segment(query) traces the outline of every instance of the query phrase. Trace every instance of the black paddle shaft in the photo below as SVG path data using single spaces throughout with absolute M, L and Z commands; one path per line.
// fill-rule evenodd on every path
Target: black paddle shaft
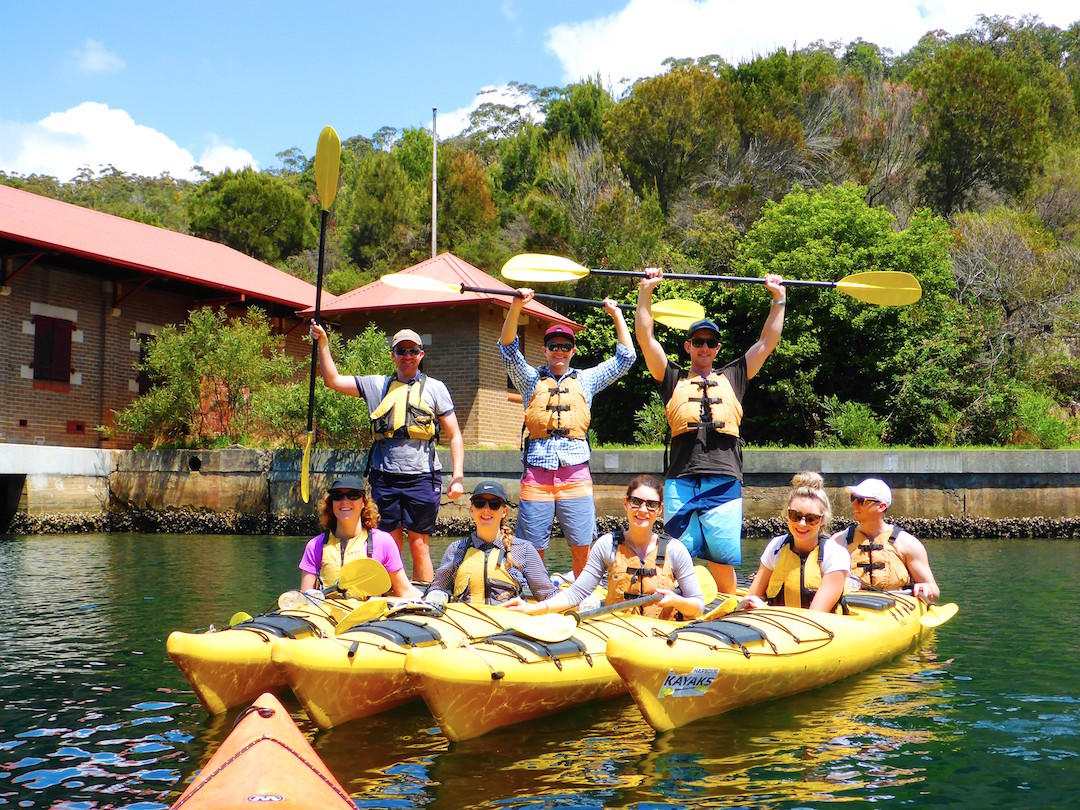
M 594 307 L 602 307 L 604 302 L 596 299 L 588 299 L 552 294 L 534 293 L 534 298 L 544 300 Z M 460 287 L 460 292 L 472 292 L 510 296 L 517 298 L 523 298 L 522 294 L 516 289 L 509 290 L 469 286 L 462 283 Z M 624 303 L 618 303 L 619 307 L 627 311 L 633 310 L 635 305 Z
M 664 273 L 663 278 L 668 279 L 720 282 L 743 283 L 765 283 L 765 278 L 751 277 L 723 276 L 702 274 Z M 829 288 L 836 287 L 838 283 L 830 281 L 790 279 L 784 279 L 783 284 L 787 286 L 825 287 Z M 642 272 L 602 269 L 590 269 L 588 273 L 596 275 L 622 276 L 642 278 L 646 275 Z
M 319 247 L 318 257 L 316 294 L 313 320 L 318 324 L 321 308 L 321 292 L 324 264 L 324 255 L 327 225 L 329 214 L 328 210 L 322 210 L 321 215 Z M 307 416 L 307 432 L 311 433 L 313 425 L 314 399 L 316 379 L 316 367 L 318 356 L 318 342 L 313 340 L 311 359 L 309 390 L 309 398 Z
M 663 598 L 663 594 L 657 593 L 647 595 L 628 600 L 621 601 L 577 613 L 570 613 L 578 622 L 590 618 L 607 613 L 651 604 L 656 602 Z

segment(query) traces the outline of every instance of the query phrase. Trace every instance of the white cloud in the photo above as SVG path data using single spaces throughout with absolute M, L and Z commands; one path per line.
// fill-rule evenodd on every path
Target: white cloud
M 84 102 L 65 111 L 50 114 L 40 121 L 30 124 L 0 121 L 0 169 L 14 173 L 52 175 L 63 181 L 70 180 L 85 165 L 96 171 L 110 164 L 125 172 L 155 177 L 166 172 L 177 178 L 199 179 L 193 168 L 196 162 L 192 153 L 158 130 L 136 123 L 126 111 L 95 102 Z M 198 162 L 208 170 L 217 172 L 227 167 L 240 168 L 244 165 L 258 166 L 250 152 L 222 144 L 211 134 L 210 144 L 201 154 Z
M 464 132 L 470 125 L 469 116 L 483 104 L 487 103 L 511 106 L 525 105 L 524 114 L 534 120 L 541 120 L 542 116 L 528 95 L 506 84 L 498 87 L 486 86 L 479 91 L 470 104 L 465 107 L 446 112 L 439 111 L 437 125 L 439 139 L 447 138 Z
M 126 65 L 123 59 L 117 55 L 107 50 L 102 42 L 88 37 L 82 48 L 76 49 L 73 53 L 79 70 L 84 73 L 93 74 L 112 72 L 122 70 Z
M 631 0 L 621 11 L 586 22 L 556 25 L 548 33 L 547 46 L 561 62 L 567 83 L 599 74 L 603 85 L 621 87 L 641 77 L 661 73 L 663 59 L 717 54 L 733 65 L 781 47 L 801 47 L 817 40 L 848 42 L 860 38 L 899 53 L 909 50 L 927 31 L 941 29 L 957 34 L 974 26 L 977 14 L 1019 16 L 1033 13 L 1049 24 L 1066 27 L 1080 17 L 1075 0 L 907 0 L 885 5 L 846 0 L 820 3 L 786 0 L 760 0 L 750 4 L 731 0 Z

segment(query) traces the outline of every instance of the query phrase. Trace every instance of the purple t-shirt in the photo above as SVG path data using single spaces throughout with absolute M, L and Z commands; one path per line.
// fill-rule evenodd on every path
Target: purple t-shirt
M 389 533 L 377 528 L 367 529 L 370 535 L 372 546 L 371 558 L 381 563 L 386 569 L 388 573 L 392 574 L 403 569 L 403 565 L 397 545 L 393 537 Z M 325 533 L 320 533 L 307 542 L 299 567 L 301 571 L 319 576 L 321 568 Z

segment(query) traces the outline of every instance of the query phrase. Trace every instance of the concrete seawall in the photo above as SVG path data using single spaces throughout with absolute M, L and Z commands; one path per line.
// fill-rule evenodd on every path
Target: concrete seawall
M 0 531 L 146 530 L 305 533 L 313 524 L 314 504 L 304 504 L 300 496 L 298 451 L 234 450 L 117 451 L 0 444 Z M 838 518 L 850 513 L 843 487 L 870 476 L 885 478 L 894 489 L 892 515 L 901 516 L 929 536 L 961 530 L 992 536 L 1072 536 L 1080 534 L 1080 451 L 850 450 L 746 450 L 743 512 L 751 532 L 772 530 L 794 472 L 815 469 L 824 475 Z M 596 450 L 592 462 L 598 515 L 622 519 L 621 498 L 628 479 L 639 472 L 662 473 L 661 450 Z M 466 454 L 466 491 L 482 479 L 499 479 L 516 501 L 521 458 L 517 451 L 469 450 Z M 315 451 L 312 456 L 313 502 L 335 475 L 364 470 L 364 451 Z M 455 531 L 468 516 L 463 503 L 444 505 L 439 518 L 446 531 Z M 448 452 L 439 451 L 444 467 L 449 467 Z

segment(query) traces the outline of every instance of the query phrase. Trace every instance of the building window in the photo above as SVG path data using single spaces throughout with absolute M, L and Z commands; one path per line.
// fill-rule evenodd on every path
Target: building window
M 153 387 L 148 373 L 142 367 L 147 357 L 150 342 L 154 336 L 150 334 L 140 333 L 137 336 L 139 349 L 138 352 L 138 359 L 136 367 L 137 373 L 136 379 L 137 385 L 137 392 L 140 397 L 145 394 Z
M 69 383 L 71 378 L 71 352 L 74 323 L 69 320 L 40 315 L 35 315 L 34 320 L 34 343 L 33 376 L 35 381 L 43 381 Z

